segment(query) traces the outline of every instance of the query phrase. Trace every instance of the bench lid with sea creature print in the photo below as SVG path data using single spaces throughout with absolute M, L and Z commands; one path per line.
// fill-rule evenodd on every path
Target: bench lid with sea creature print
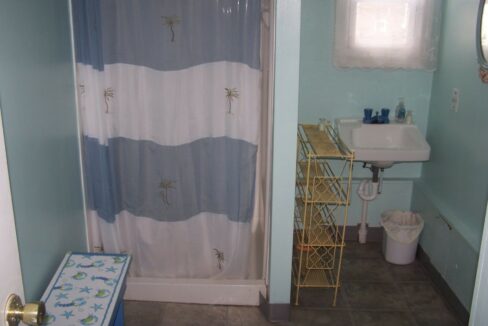
M 66 255 L 41 299 L 46 305 L 46 314 L 43 325 L 61 325 L 65 326 L 76 325 L 111 325 L 117 312 L 117 305 L 121 301 L 125 285 L 125 280 L 131 257 L 125 254 L 83 253 L 73 253 L 69 252 Z

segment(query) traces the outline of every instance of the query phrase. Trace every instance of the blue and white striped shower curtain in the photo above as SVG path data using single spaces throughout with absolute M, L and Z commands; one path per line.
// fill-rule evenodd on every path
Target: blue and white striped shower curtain
M 73 10 L 79 105 L 83 131 L 84 163 L 89 221 L 94 246 L 102 246 L 106 252 L 127 252 L 133 255 L 132 275 L 150 277 L 208 278 L 249 278 L 249 262 L 256 187 L 256 159 L 260 134 L 261 96 L 260 43 L 260 0 L 73 0 Z

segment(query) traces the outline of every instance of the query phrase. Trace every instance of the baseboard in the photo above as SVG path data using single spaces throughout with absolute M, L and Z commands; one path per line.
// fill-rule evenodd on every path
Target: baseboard
M 432 264 L 430 258 L 419 244 L 417 251 L 417 258 L 422 264 L 426 268 L 427 272 L 435 285 L 448 304 L 452 311 L 463 325 L 468 325 L 469 319 L 470 314 L 449 286 L 442 276 Z
M 367 242 L 381 242 L 383 237 L 383 228 L 381 227 L 368 227 L 367 240 Z M 349 225 L 347 226 L 346 227 L 345 236 L 345 240 L 348 241 L 357 241 L 358 239 L 358 231 L 359 227 L 357 226 L 353 226 Z
M 259 307 L 262 314 L 266 317 L 268 321 L 275 323 L 276 322 L 285 322 L 289 321 L 290 317 L 290 304 L 273 304 L 269 303 L 267 299 L 260 293 L 260 297 L 259 299 L 260 303 Z

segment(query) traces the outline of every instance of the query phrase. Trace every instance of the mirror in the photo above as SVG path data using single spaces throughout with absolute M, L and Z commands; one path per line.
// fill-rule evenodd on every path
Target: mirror
M 486 0 L 480 0 L 478 15 L 476 37 L 477 49 L 478 55 L 478 59 L 480 66 L 480 77 L 484 83 L 488 83 L 488 5 Z

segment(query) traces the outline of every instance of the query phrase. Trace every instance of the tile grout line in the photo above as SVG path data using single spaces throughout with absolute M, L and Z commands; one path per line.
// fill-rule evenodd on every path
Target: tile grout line
M 443 294 L 441 289 L 431 276 L 426 267 L 422 264 L 422 266 L 426 272 L 430 284 L 436 293 L 441 299 L 449 313 L 452 314 L 458 325 L 462 326 L 463 325 L 464 325 L 462 321 L 459 317 L 455 312 L 455 310 L 451 303 Z
M 160 309 L 159 323 L 162 325 L 164 325 L 164 319 L 166 314 L 167 304 L 165 302 L 161 302 L 160 305 L 161 308 Z
M 399 284 L 400 283 L 394 280 L 393 284 L 397 290 L 401 295 L 405 302 L 407 312 L 408 312 L 410 318 L 416 326 L 420 326 L 418 323 L 410 306 L 408 303 L 408 297 L 406 293 Z
M 352 307 L 346 294 L 345 285 L 344 281 L 341 281 L 341 294 L 344 300 L 346 305 L 346 309 L 348 313 L 348 315 L 351 321 L 352 325 L 353 326 L 357 326 L 354 318 L 352 312 Z

